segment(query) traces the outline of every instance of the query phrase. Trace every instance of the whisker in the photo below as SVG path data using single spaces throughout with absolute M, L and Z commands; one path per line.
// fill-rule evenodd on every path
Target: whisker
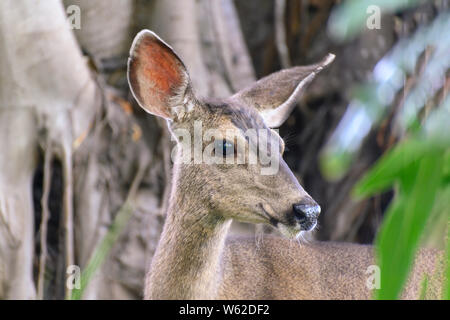
M 257 226 L 256 224 L 255 237 L 255 243 L 257 250 L 259 250 L 263 242 L 264 232 L 263 228 L 261 228 L 262 226 L 258 224 Z
M 282 137 L 283 140 L 285 144 L 285 149 L 288 150 L 287 147 L 294 145 L 295 145 L 295 139 L 298 134 L 297 133 L 292 131 L 293 132 L 289 132 Z

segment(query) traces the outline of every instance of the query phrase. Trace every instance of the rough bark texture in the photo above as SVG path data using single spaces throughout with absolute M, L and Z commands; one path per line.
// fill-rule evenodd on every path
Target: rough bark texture
M 67 298 L 71 291 L 65 288 L 66 266 L 74 264 L 85 267 L 125 199 L 135 176 L 139 170 L 146 170 L 134 201 L 135 210 L 126 228 L 85 292 L 85 299 L 112 298 L 141 298 L 145 270 L 154 252 L 163 224 L 171 173 L 170 151 L 172 146 L 164 123 L 149 116 L 136 107 L 129 93 L 126 78 L 126 62 L 130 45 L 135 33 L 144 28 L 152 28 L 174 47 L 187 64 L 197 92 L 202 96 L 215 97 L 224 96 L 255 80 L 232 1 L 225 1 L 212 5 L 206 1 L 135 1 L 129 0 L 97 1 L 77 0 L 36 2 L 21 0 L 0 3 L 0 124 L 2 155 L 0 159 L 0 298 L 35 298 L 37 286 L 39 298 Z M 69 30 L 64 9 L 70 5 L 79 5 L 81 13 L 81 30 Z M 196 12 L 202 12 L 215 19 L 203 20 Z M 233 66 L 239 66 L 239 73 L 235 72 Z
M 33 298 L 35 292 L 32 277 L 34 213 L 31 192 L 32 178 L 36 163 L 36 153 L 40 145 L 45 152 L 51 152 L 62 161 L 65 188 L 64 193 L 63 220 L 66 226 L 71 228 L 72 210 L 72 197 L 70 185 L 72 172 L 71 162 L 74 139 L 87 130 L 99 102 L 95 83 L 86 65 L 72 33 L 67 26 L 63 7 L 59 1 L 32 2 L 28 1 L 2 1 L 0 11 L 1 18 L 0 31 L 0 60 L 1 68 L 0 105 L 3 154 L 0 161 L 1 165 L 0 176 L 0 213 L 3 218 L 1 237 L 0 261 L 5 265 L 0 273 L 0 296 L 8 298 Z M 65 259 L 67 264 L 74 264 L 71 231 L 65 233 Z M 40 41 L 33 41 L 39 35 Z

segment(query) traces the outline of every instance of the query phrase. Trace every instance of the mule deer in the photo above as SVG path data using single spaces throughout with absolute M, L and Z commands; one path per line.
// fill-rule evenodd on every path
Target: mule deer
M 185 66 L 173 50 L 155 34 L 148 30 L 143 30 L 136 37 L 131 48 L 128 66 L 128 78 L 132 94 L 144 110 L 167 120 L 168 126 L 178 145 L 173 171 L 173 183 L 165 225 L 146 280 L 145 297 L 152 299 L 333 299 L 370 298 L 372 293 L 366 286 L 368 267 L 374 263 L 370 246 L 331 243 L 293 244 L 292 240 L 315 227 L 320 210 L 319 206 L 304 190 L 283 160 L 283 141 L 272 128 L 281 125 L 288 116 L 298 97 L 318 73 L 335 59 L 331 54 L 317 64 L 283 70 L 263 78 L 251 86 L 222 101 L 201 101 L 196 98 Z M 205 143 L 194 144 L 193 154 L 179 147 L 184 143 L 191 145 L 195 124 L 200 121 L 204 128 L 214 128 L 217 140 L 212 149 L 215 156 L 237 158 L 241 153 L 236 146 L 245 145 L 244 163 L 215 163 L 195 162 L 195 155 L 206 152 Z M 253 239 L 238 238 L 226 241 L 227 233 L 232 219 L 250 223 L 267 223 L 278 229 L 286 238 L 267 236 L 259 248 Z M 248 154 L 258 149 L 256 138 L 245 135 L 248 128 L 266 132 L 265 143 L 281 147 L 267 152 L 278 161 L 278 171 L 272 174 L 261 174 L 264 164 L 248 162 Z M 434 269 L 434 253 L 424 252 L 407 286 L 404 298 L 417 298 L 422 272 Z M 191 134 L 183 142 L 177 134 L 180 130 Z M 229 131 L 234 132 L 233 140 L 229 140 Z

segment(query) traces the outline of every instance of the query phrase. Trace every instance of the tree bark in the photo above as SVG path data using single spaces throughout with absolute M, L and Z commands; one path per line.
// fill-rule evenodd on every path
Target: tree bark
M 72 141 L 88 128 L 98 104 L 97 89 L 72 33 L 67 24 L 64 9 L 60 1 L 52 0 L 43 2 L 17 1 L 7 0 L 0 3 L 0 78 L 2 82 L 0 86 L 0 117 L 2 134 L 0 138 L 3 152 L 0 162 L 0 214 L 3 218 L 0 231 L 1 244 L 0 259 L 5 266 L 0 274 L 1 291 L 0 296 L 7 298 L 33 298 L 35 293 L 32 273 L 34 226 L 31 184 L 34 170 L 36 166 L 36 152 L 39 145 L 53 151 L 55 156 L 62 160 L 64 170 L 65 192 L 64 218 L 66 231 L 71 229 L 73 203 L 70 190 L 71 174 L 71 161 L 73 150 Z M 66 250 L 65 255 L 66 264 L 74 264 L 72 232 L 66 232 L 65 237 Z M 34 40 L 39 35 L 39 41 Z
M 187 65 L 199 97 L 224 97 L 254 81 L 254 74 L 232 1 L 226 0 L 211 5 L 208 1 L 181 1 L 84 0 L 64 1 L 65 6 L 78 5 L 81 10 L 81 30 L 69 30 L 63 1 L 55 0 L 42 1 L 6 0 L 0 3 L 0 120 L 0 146 L 3 152 L 0 158 L 0 299 L 36 298 L 36 284 L 39 283 L 39 298 L 68 298 L 71 292 L 65 285 L 65 269 L 72 264 L 85 268 L 96 247 L 107 232 L 118 210 L 123 204 L 137 172 L 145 170 L 141 186 L 137 189 L 134 204 L 136 209 L 124 231 L 89 285 L 83 299 L 117 299 L 138 298 L 142 296 L 145 271 L 156 247 L 163 223 L 171 174 L 170 152 L 172 145 L 165 124 L 138 109 L 129 93 L 126 78 L 126 63 L 129 47 L 135 32 L 149 27 L 175 48 Z M 33 178 L 38 167 L 43 167 L 42 197 L 39 207 L 33 205 Z M 60 197 L 52 199 L 54 179 L 53 160 L 60 161 L 63 181 Z M 58 243 L 49 243 L 46 225 L 57 216 L 61 222 Z M 61 210 L 52 209 L 48 202 L 61 202 Z M 47 278 L 48 270 L 60 270 Z M 47 254 L 49 250 L 56 251 L 57 257 Z M 50 283 L 60 289 L 50 291 Z M 207 20 L 199 13 L 204 13 L 212 18 Z M 36 247 L 33 239 L 41 239 Z M 35 223 L 39 228 L 35 237 Z

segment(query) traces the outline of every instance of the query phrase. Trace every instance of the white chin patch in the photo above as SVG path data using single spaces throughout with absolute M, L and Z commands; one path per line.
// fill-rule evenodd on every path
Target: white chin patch
M 300 226 L 298 224 L 294 226 L 287 226 L 283 224 L 278 224 L 278 229 L 284 237 L 291 239 L 306 239 L 310 233 L 311 232 L 316 228 L 317 224 L 317 222 L 315 222 L 313 226 L 308 230 L 301 230 Z
M 306 231 L 308 232 L 312 231 L 316 228 L 317 224 L 317 221 L 316 220 L 312 227 L 308 230 Z
M 291 239 L 297 239 L 301 232 L 302 232 L 299 227 L 295 226 L 296 227 L 289 227 L 285 225 L 281 224 L 279 224 L 278 227 L 279 230 L 284 237 Z

